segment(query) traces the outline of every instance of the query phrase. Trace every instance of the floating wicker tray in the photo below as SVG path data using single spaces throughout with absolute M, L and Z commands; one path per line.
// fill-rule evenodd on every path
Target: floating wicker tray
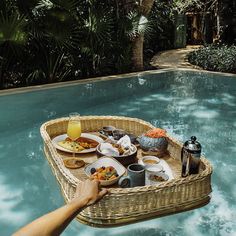
M 181 164 L 180 160 L 182 144 L 168 136 L 168 154 L 162 158 L 168 163 L 172 170 L 175 179 L 161 184 L 157 186 L 147 186 L 123 189 L 116 186 L 111 186 L 109 193 L 101 200 L 97 203 L 86 208 L 78 214 L 77 219 L 82 223 L 98 227 L 105 227 L 122 225 L 152 218 L 176 213 L 200 207 L 205 205 L 210 201 L 212 168 L 208 160 L 201 156 L 201 163 L 199 175 L 191 175 L 185 178 L 181 178 Z M 60 151 L 54 148 L 51 140 L 56 136 L 66 133 L 68 121 L 68 118 L 61 118 L 46 122 L 42 125 L 40 130 L 44 143 L 45 154 L 54 174 L 59 182 L 62 192 L 66 202 L 70 201 L 73 197 L 77 183 L 87 178 L 82 168 L 78 169 L 67 169 L 63 163 L 63 158 L 70 157 L 71 154 Z M 134 118 L 111 116 L 81 116 L 82 132 L 90 132 L 95 133 L 104 126 L 111 125 L 127 131 L 136 135 L 140 135 L 150 129 L 155 128 L 151 124 L 142 120 Z M 75 155 L 87 163 L 91 163 L 97 159 L 95 152 L 88 154 L 79 154 Z M 138 150 L 138 158 L 142 157 L 142 151 Z

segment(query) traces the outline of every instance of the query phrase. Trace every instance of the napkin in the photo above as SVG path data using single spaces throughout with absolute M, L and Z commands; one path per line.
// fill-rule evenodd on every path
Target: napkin
M 131 141 L 129 136 L 127 135 L 124 136 L 117 141 L 117 144 L 121 145 L 121 147 L 127 150 L 131 148 Z
M 119 152 L 117 148 L 113 147 L 112 144 L 108 143 L 101 143 L 100 149 L 102 154 L 106 155 L 107 156 L 119 156 Z
M 116 142 L 114 142 L 115 140 L 109 138 L 106 143 L 101 143 L 100 149 L 102 154 L 108 156 L 120 156 L 119 151 L 117 148 L 112 146 L 112 143 L 116 143 L 120 145 L 124 150 L 123 156 L 124 155 L 130 155 L 128 154 L 132 153 L 132 147 L 130 137 L 127 135 L 125 135 L 125 136 L 121 138 Z M 110 143 L 107 142 L 109 141 Z

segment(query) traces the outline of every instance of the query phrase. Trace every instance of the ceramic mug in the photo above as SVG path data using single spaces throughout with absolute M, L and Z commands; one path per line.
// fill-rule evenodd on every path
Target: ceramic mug
M 118 183 L 120 187 L 124 188 L 140 186 L 144 186 L 145 184 L 145 167 L 142 165 L 134 163 L 134 164 L 129 165 L 127 168 L 128 175 L 120 178 Z

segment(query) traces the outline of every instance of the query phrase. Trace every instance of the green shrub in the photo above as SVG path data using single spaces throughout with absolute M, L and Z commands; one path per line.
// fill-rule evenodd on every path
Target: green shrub
M 188 59 L 190 63 L 201 67 L 204 69 L 214 71 L 226 72 L 230 72 L 235 73 L 236 71 L 236 46 L 216 45 L 210 45 L 195 51 L 191 52 L 188 56 Z

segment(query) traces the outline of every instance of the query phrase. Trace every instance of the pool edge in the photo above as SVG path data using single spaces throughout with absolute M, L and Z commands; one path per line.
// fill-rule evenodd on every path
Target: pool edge
M 236 79 L 236 74 L 219 72 L 202 70 L 189 68 L 166 68 L 164 69 L 149 70 L 145 71 L 128 73 L 116 75 L 104 76 L 85 79 L 70 81 L 60 82 L 49 84 L 37 85 L 25 87 L 16 88 L 1 90 L 0 92 L 0 96 L 16 94 L 28 92 L 37 91 L 49 89 L 65 87 L 75 85 L 90 83 L 101 81 L 107 81 L 112 80 L 129 78 L 133 76 L 145 75 L 150 74 L 159 74 L 171 72 L 184 71 L 190 71 L 198 73 L 203 73 L 219 75 L 233 77 Z

